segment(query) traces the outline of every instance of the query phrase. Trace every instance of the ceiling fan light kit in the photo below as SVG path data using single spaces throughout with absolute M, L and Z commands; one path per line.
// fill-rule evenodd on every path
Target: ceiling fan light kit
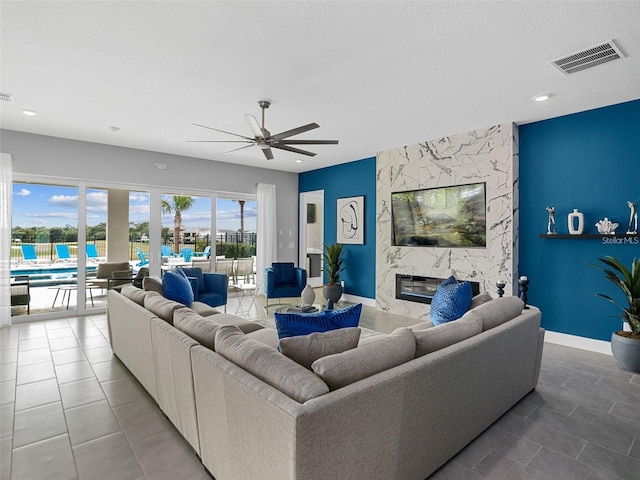
M 308 156 L 315 156 L 316 153 L 290 146 L 293 145 L 333 145 L 338 144 L 338 140 L 293 140 L 288 138 L 319 127 L 317 123 L 312 123 L 289 130 L 273 135 L 265 128 L 265 110 L 270 107 L 270 102 L 263 100 L 256 102 L 261 111 L 261 125 L 253 115 L 245 114 L 245 117 L 253 133 L 254 137 L 250 137 L 233 133 L 210 127 L 193 123 L 192 125 L 231 135 L 242 138 L 242 140 L 195 140 L 186 142 L 213 143 L 246 143 L 247 145 L 228 151 L 223 155 L 227 155 L 249 147 L 256 146 L 261 149 L 267 160 L 274 159 L 272 148 L 288 151 Z

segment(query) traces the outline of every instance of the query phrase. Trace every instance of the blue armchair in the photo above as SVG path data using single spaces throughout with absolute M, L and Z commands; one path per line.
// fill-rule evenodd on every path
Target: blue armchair
M 224 306 L 226 311 L 226 307 L 228 295 L 228 280 L 227 275 L 216 273 L 203 273 L 202 269 L 195 267 L 180 267 L 188 278 L 191 284 L 194 295 L 194 301 L 198 301 L 206 304 L 212 307 Z
M 275 262 L 271 267 L 267 267 L 264 272 L 265 278 L 264 284 L 266 300 L 266 307 L 268 310 L 269 304 L 269 298 L 300 297 L 302 291 L 306 285 L 307 277 L 307 273 L 305 269 L 299 267 L 295 267 L 293 262 Z

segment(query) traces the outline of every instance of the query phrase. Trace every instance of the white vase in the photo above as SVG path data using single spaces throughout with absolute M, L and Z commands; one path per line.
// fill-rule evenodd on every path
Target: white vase
M 306 286 L 301 293 L 301 298 L 303 306 L 304 305 L 311 305 L 314 303 L 315 299 L 315 293 L 312 287 L 308 284 Z
M 574 209 L 573 212 L 568 215 L 568 228 L 569 234 L 574 235 L 579 235 L 583 233 L 584 227 L 584 214 L 578 211 L 578 209 Z

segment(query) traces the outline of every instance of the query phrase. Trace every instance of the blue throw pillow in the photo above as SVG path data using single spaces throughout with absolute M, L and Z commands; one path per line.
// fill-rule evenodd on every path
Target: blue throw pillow
M 354 327 L 358 326 L 362 308 L 362 304 L 358 304 L 343 309 L 333 310 L 328 310 L 321 312 L 307 314 L 289 313 L 275 313 L 275 320 L 279 338 L 283 338 L 295 336 L 306 335 L 316 332 L 324 332 L 341 328 Z
M 472 290 L 470 282 L 459 282 L 452 276 L 440 284 L 432 300 L 430 315 L 432 323 L 436 325 L 452 321 L 462 317 L 470 308 L 472 296 Z
M 189 280 L 181 269 L 175 269 L 175 270 L 165 272 L 162 278 L 162 288 L 164 297 L 171 300 L 190 306 L 194 300 L 194 294 Z

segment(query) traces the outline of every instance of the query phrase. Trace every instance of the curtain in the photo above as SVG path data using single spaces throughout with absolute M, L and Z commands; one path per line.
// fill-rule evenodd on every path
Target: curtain
M 11 325 L 10 286 L 10 264 L 11 242 L 12 185 L 12 169 L 11 156 L 8 154 L 0 153 L 0 326 Z
M 264 276 L 264 269 L 276 261 L 277 255 L 277 233 L 276 210 L 276 185 L 258 183 L 257 188 L 257 241 L 256 264 L 256 281 L 258 293 L 263 292 Z

